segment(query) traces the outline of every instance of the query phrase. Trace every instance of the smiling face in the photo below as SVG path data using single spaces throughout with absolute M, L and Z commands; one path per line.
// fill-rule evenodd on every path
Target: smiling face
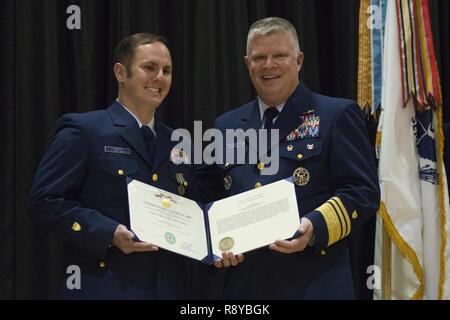
M 130 64 L 129 71 L 122 63 L 117 63 L 114 67 L 115 72 L 119 85 L 119 99 L 122 103 L 133 111 L 140 113 L 146 111 L 154 113 L 155 109 L 160 105 L 169 92 L 172 80 L 172 62 L 169 49 L 160 41 L 141 45 L 135 48 L 134 54 Z
M 299 72 L 301 68 L 303 60 L 303 53 L 297 50 L 289 33 L 281 33 L 277 32 L 258 36 L 252 40 L 250 44 L 248 54 L 245 59 L 252 83 L 257 93 L 264 103 L 270 106 L 276 106 L 287 100 L 290 95 L 292 94 L 299 83 Z

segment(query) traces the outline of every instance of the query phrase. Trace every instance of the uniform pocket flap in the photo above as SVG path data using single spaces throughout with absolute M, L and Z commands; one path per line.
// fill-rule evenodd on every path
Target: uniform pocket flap
M 98 156 L 99 164 L 99 169 L 104 172 L 119 178 L 132 175 L 138 172 L 138 166 L 136 161 L 128 156 L 122 155 L 109 155 L 105 156 Z
M 279 152 L 281 157 L 299 161 L 303 161 L 321 154 L 322 150 L 321 141 L 316 139 L 303 139 L 299 140 L 280 143 L 280 148 Z

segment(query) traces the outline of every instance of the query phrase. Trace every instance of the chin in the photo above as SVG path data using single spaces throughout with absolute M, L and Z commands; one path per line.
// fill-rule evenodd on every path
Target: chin
M 275 90 L 273 89 L 269 90 L 263 90 L 264 94 L 260 96 L 267 97 L 268 99 L 266 100 L 278 100 L 278 99 L 280 96 L 280 89 Z
M 272 84 L 274 85 L 266 85 L 261 87 L 262 89 L 261 91 L 265 93 L 267 94 L 265 95 L 270 95 L 272 96 L 279 93 L 283 88 L 284 87 L 277 84 Z
M 163 99 L 162 98 L 158 98 L 156 99 L 155 98 L 147 100 L 147 104 L 152 105 L 158 105 L 162 103 Z
M 154 102 L 154 100 L 151 104 L 153 110 L 154 108 L 154 110 L 158 109 L 159 105 L 160 107 L 161 102 Z

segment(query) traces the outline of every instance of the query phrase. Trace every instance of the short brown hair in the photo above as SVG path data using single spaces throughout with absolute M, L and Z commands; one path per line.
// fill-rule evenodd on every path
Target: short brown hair
M 125 66 L 129 75 L 131 72 L 131 62 L 135 52 L 136 47 L 141 45 L 148 44 L 156 42 L 161 42 L 168 48 L 168 42 L 163 36 L 151 33 L 136 33 L 125 38 L 121 40 L 114 50 L 113 59 L 114 64 L 119 62 Z

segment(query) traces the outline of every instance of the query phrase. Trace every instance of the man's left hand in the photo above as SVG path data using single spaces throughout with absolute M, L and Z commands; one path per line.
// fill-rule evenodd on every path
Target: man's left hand
M 310 242 L 313 235 L 313 226 L 311 222 L 307 217 L 302 217 L 300 223 L 299 232 L 302 235 L 298 237 L 291 240 L 278 240 L 274 243 L 269 245 L 269 248 L 275 251 L 288 254 L 296 252 L 300 252 L 304 250 Z

